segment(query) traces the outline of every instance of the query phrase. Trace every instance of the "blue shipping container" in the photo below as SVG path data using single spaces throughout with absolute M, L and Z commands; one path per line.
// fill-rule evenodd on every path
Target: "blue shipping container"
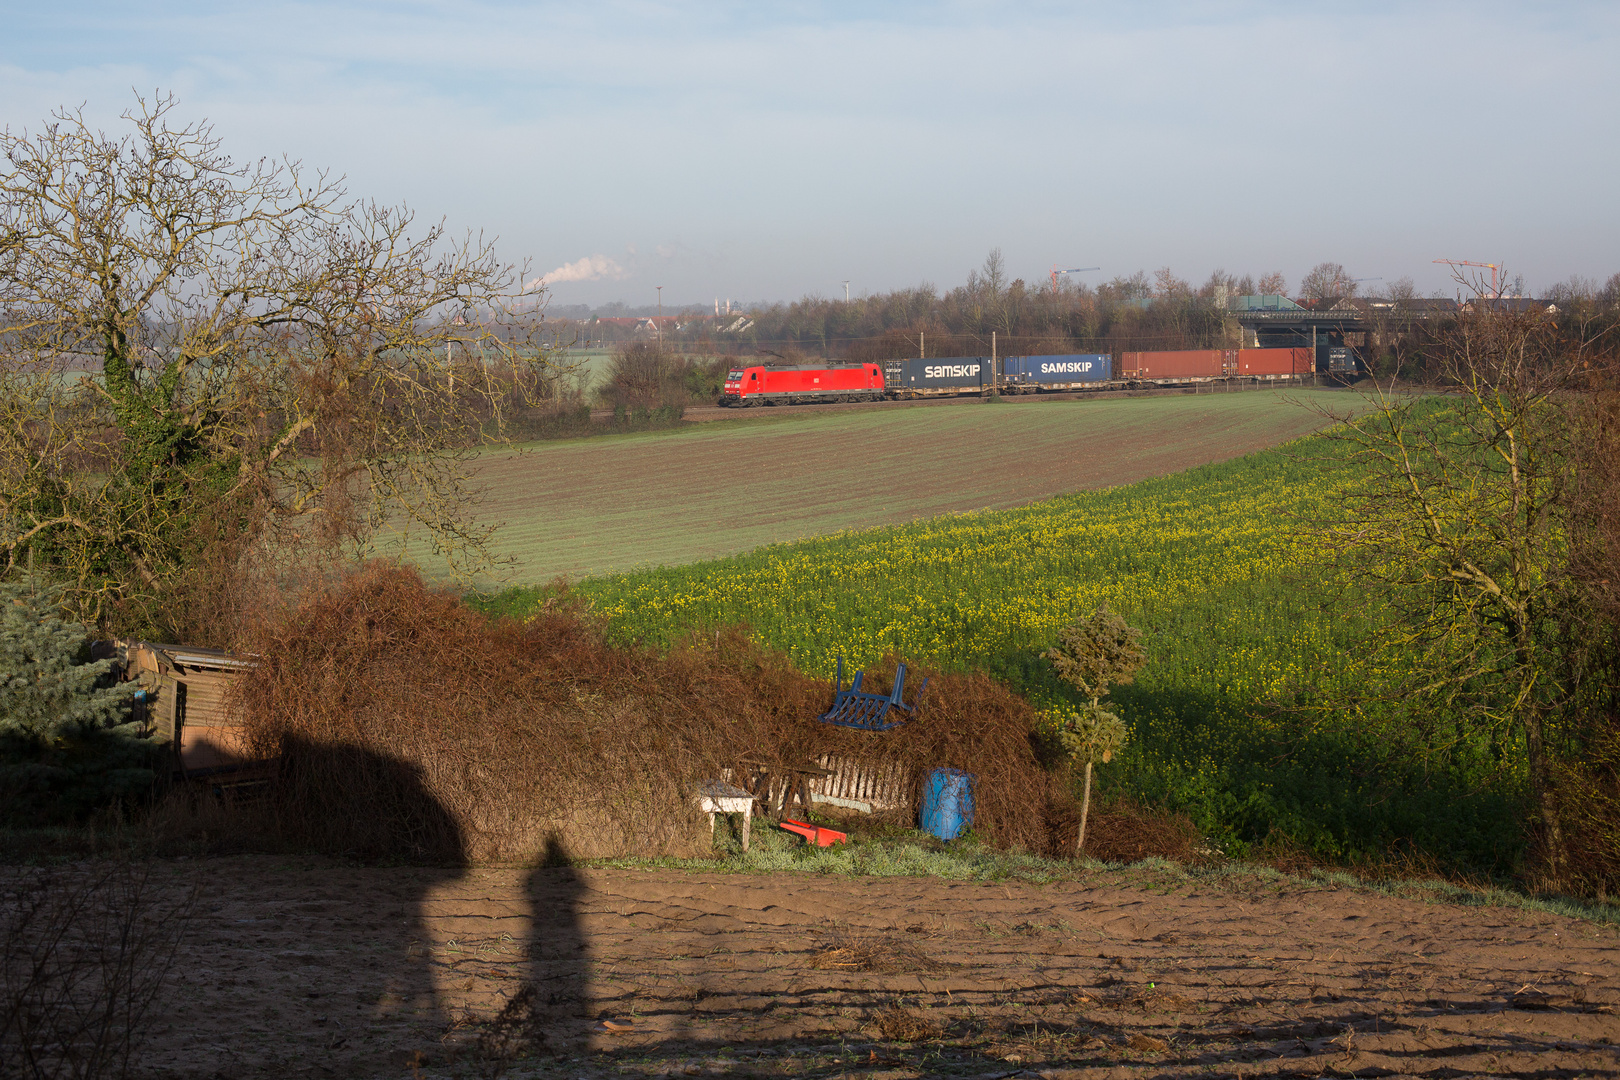
M 979 390 L 991 381 L 990 357 L 944 357 L 940 358 L 913 358 L 884 361 L 885 387 L 887 391 L 906 393 L 956 393 Z
M 1003 369 L 1010 381 L 1035 382 L 1045 387 L 1110 381 L 1112 374 L 1112 354 L 1059 354 L 1031 356 L 1009 356 Z
M 946 841 L 952 840 L 972 825 L 974 818 L 973 774 L 954 769 L 943 768 L 930 771 L 924 786 L 923 801 L 920 813 L 920 826 L 922 830 Z

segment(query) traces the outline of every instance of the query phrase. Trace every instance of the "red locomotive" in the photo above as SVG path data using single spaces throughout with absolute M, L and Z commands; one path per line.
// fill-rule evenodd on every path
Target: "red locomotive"
M 885 398 L 885 385 L 882 367 L 879 363 L 829 363 L 817 366 L 768 367 L 764 365 L 730 369 L 718 404 L 725 406 L 748 406 L 826 402 L 878 401 Z

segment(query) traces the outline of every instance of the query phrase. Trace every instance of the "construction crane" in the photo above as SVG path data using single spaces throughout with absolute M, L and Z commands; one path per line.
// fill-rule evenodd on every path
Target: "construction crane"
M 1054 264 L 1051 274 L 1052 288 L 1055 294 L 1057 289 L 1058 279 L 1059 275 L 1098 271 L 1099 267 L 1067 269 L 1060 269 Z
M 1451 265 L 1454 269 L 1458 267 L 1467 266 L 1483 268 L 1488 268 L 1491 272 L 1492 293 L 1495 298 L 1500 299 L 1501 293 L 1498 277 L 1500 265 L 1488 263 L 1463 260 L 1435 259 L 1434 263 Z

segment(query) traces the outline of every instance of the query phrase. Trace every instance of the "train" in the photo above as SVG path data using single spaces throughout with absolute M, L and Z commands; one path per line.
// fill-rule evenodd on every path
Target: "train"
M 776 366 L 762 364 L 729 369 L 718 405 L 732 407 L 789 404 L 898 400 L 995 392 L 1009 394 L 1182 386 L 1207 382 L 1291 380 L 1316 373 L 1314 351 L 1309 348 L 1254 348 L 1246 349 L 1122 353 L 1116 370 L 1113 354 L 1071 354 L 918 358 Z

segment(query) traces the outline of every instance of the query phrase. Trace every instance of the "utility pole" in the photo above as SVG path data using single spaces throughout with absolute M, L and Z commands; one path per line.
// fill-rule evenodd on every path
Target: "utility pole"
M 992 330 L 992 341 L 991 386 L 993 394 L 997 389 L 997 354 L 996 331 Z
M 660 351 L 662 347 L 662 321 L 661 296 L 662 286 L 656 286 L 658 298 L 657 305 L 657 317 L 655 320 L 655 326 L 657 330 L 657 338 Z

